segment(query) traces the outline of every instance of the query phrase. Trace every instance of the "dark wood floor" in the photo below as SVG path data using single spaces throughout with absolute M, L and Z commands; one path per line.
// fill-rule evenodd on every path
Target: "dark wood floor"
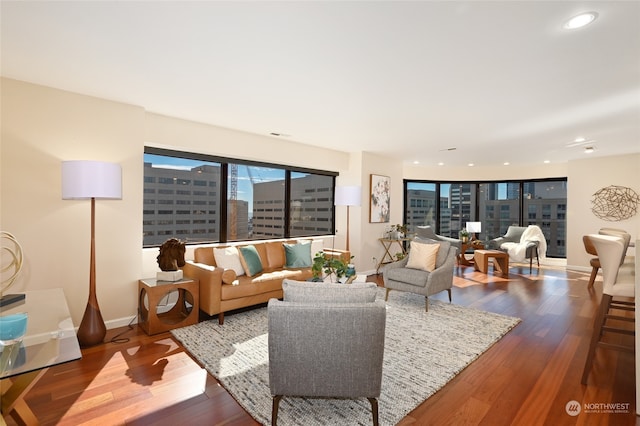
M 474 272 L 472 268 L 456 268 L 453 303 L 522 318 L 521 323 L 437 393 L 419 406 L 402 421 L 400 425 L 583 425 L 635 425 L 635 367 L 633 354 L 599 349 L 587 386 L 580 385 L 580 379 L 592 328 L 592 319 L 601 297 L 601 283 L 597 281 L 594 292 L 587 291 L 588 274 L 567 272 L 562 268 L 546 268 L 529 275 L 527 268 L 512 267 L 508 279 Z M 105 344 L 84 350 L 82 360 L 51 368 L 28 394 L 27 402 L 43 425 L 78 425 L 85 424 L 108 425 L 252 425 L 257 424 L 213 378 L 197 365 L 168 332 L 150 337 L 136 328 L 109 330 L 107 339 L 124 331 L 129 342 Z M 629 404 L 623 413 L 585 412 L 584 403 L 594 411 L 603 411 L 602 404 L 609 403 Z M 567 415 L 566 406 L 571 400 L 580 403 L 583 412 L 574 417 Z M 434 298 L 446 300 L 446 292 Z M 381 277 L 371 276 L 370 281 L 381 281 Z M 626 343 L 632 344 L 632 338 L 626 337 Z M 9 417 L 8 424 L 16 424 Z

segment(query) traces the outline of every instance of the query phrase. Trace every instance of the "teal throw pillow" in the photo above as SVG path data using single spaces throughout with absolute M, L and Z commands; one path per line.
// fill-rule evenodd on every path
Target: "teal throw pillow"
M 251 277 L 260 273 L 263 271 L 261 260 L 256 248 L 252 245 L 247 245 L 249 246 L 239 247 L 240 259 L 243 267 L 247 276 Z
M 284 243 L 285 252 L 286 260 L 285 267 L 290 268 L 296 268 L 311 267 L 312 263 L 311 254 L 311 244 L 290 244 Z

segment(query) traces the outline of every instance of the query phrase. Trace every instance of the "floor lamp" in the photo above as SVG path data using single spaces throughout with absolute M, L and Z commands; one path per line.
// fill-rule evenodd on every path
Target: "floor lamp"
M 350 252 L 349 241 L 349 210 L 350 206 L 361 206 L 361 187 L 357 186 L 344 186 L 340 187 L 335 187 L 335 206 L 347 206 L 347 221 L 346 244 L 346 250 Z
M 77 337 L 81 347 L 87 347 L 102 343 L 106 334 L 106 326 L 101 314 L 96 294 L 95 257 L 95 199 L 122 199 L 122 183 L 121 168 L 119 164 L 95 161 L 62 161 L 62 199 L 91 199 L 91 232 L 90 255 L 89 294 L 87 305 L 81 322 L 77 332 Z

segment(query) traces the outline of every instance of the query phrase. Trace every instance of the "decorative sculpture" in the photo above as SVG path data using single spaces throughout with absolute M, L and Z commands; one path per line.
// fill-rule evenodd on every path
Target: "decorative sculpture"
M 640 202 L 640 198 L 636 192 L 630 188 L 612 185 L 607 187 L 602 188 L 594 193 L 591 201 L 592 205 L 592 211 L 598 218 L 609 221 L 620 221 L 630 218 L 636 214 Z
M 1 272 L 3 277 L 0 286 L 0 298 L 8 288 L 14 283 L 22 268 L 23 262 L 23 257 L 22 248 L 18 241 L 11 233 L 4 231 L 0 231 L 0 237 L 2 241 L 2 251 L 9 255 L 6 257 L 2 256 L 3 259 Z
M 185 243 L 175 238 L 171 238 L 163 243 L 160 247 L 160 252 L 157 258 L 158 265 L 162 271 L 177 271 L 180 267 L 185 265 Z

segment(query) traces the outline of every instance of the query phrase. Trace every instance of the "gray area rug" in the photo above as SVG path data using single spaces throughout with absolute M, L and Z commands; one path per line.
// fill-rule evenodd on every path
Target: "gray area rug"
M 379 407 L 381 425 L 394 425 L 421 403 L 441 388 L 462 370 L 519 323 L 520 319 L 486 312 L 438 301 L 431 301 L 428 314 L 424 310 L 424 297 L 417 295 L 392 291 L 387 304 L 386 331 L 382 386 Z M 261 308 L 226 316 L 223 327 L 213 320 L 171 331 L 184 346 L 233 396 L 258 422 L 267 425 L 271 423 L 272 400 L 269 388 L 268 373 L 267 308 Z M 278 425 L 371 425 L 371 406 L 367 400 L 285 398 L 281 400 L 278 418 Z M 384 300 L 384 289 L 379 289 L 378 298 Z

